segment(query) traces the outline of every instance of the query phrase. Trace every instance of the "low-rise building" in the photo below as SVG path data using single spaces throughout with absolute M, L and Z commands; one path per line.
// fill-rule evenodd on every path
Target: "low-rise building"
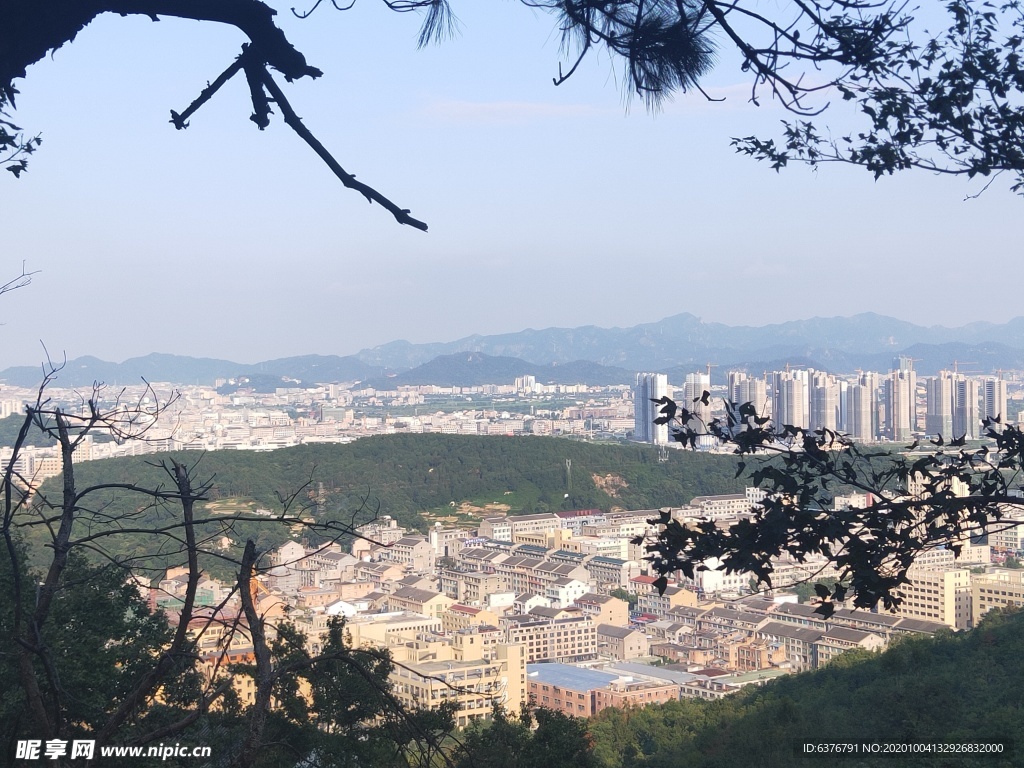
M 975 626 L 986 613 L 995 608 L 1014 607 L 1024 607 L 1024 569 L 991 568 L 986 574 L 975 576 L 972 585 L 972 598 L 973 622 Z
M 500 644 L 491 657 L 485 657 L 483 641 L 475 632 L 454 635 L 450 643 L 414 641 L 393 644 L 390 648 L 393 657 L 397 662 L 391 674 L 392 690 L 397 700 L 409 711 L 420 709 L 434 710 L 447 702 L 455 701 L 457 707 L 455 715 L 456 724 L 460 729 L 475 720 L 490 718 L 495 703 L 510 711 L 517 711 L 526 701 L 526 663 L 523 646 L 515 644 Z
M 454 605 L 454 600 L 446 595 L 434 591 L 410 587 L 402 587 L 387 597 L 388 611 L 407 611 L 439 619 Z
M 575 662 L 593 660 L 596 656 L 597 644 L 596 627 L 589 617 L 544 618 L 529 614 L 507 616 L 501 619 L 499 625 L 505 631 L 506 643 L 522 644 L 526 649 L 528 663 L 543 661 Z
M 388 546 L 377 551 L 381 561 L 401 564 L 405 566 L 408 571 L 421 574 L 434 571 L 435 565 L 435 551 L 431 544 L 424 536 L 403 536 Z
M 630 580 L 641 574 L 641 565 L 637 561 L 601 556 L 594 556 L 585 560 L 584 566 L 588 573 L 592 585 L 599 591 L 608 591 L 618 588 L 630 590 Z
M 627 660 L 647 656 L 649 652 L 649 645 L 647 637 L 643 632 L 629 627 L 615 626 L 607 624 L 599 624 L 597 628 L 597 651 L 599 655 L 616 660 Z
M 453 633 L 473 627 L 483 625 L 494 626 L 498 625 L 498 616 L 491 611 L 478 607 L 459 604 L 453 604 L 441 615 L 442 627 L 446 633 Z
M 966 569 L 951 568 L 939 570 L 913 567 L 908 572 L 910 582 L 897 589 L 897 595 L 903 599 L 897 610 L 898 616 L 942 623 L 953 629 L 966 629 L 973 626 L 971 603 L 972 592 L 970 571 Z
M 579 608 L 582 614 L 591 617 L 595 624 L 609 624 L 617 626 L 627 626 L 629 619 L 629 605 L 625 600 L 609 595 L 604 595 L 592 592 L 588 592 L 575 600 L 574 605 Z

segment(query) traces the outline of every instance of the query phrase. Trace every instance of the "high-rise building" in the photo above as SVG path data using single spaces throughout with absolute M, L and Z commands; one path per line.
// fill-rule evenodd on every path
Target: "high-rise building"
M 902 356 L 893 361 L 900 367 L 890 372 L 883 385 L 883 398 L 885 405 L 885 435 L 895 442 L 910 439 L 917 426 L 916 401 L 916 373 L 913 369 L 913 359 Z
M 847 388 L 847 417 L 846 428 L 852 439 L 862 442 L 873 441 L 877 439 L 877 374 L 866 372 L 859 375 L 857 380 Z
M 525 375 L 514 379 L 514 386 L 517 393 L 531 393 L 535 391 L 536 387 L 536 378 L 532 375 Z
M 811 380 L 810 401 L 810 410 L 808 422 L 810 430 L 825 429 L 835 431 L 840 428 L 841 412 L 841 403 L 839 382 L 832 375 L 822 372 L 815 372 Z
M 1007 418 L 1007 389 L 1006 382 L 1000 377 L 988 377 L 984 382 L 983 389 L 983 396 L 982 417 L 993 419 L 998 417 L 1001 423 L 1005 423 Z
M 633 392 L 634 396 L 634 439 L 638 441 L 663 445 L 668 443 L 669 425 L 655 425 L 654 420 L 660 416 L 660 407 L 651 401 L 671 396 L 666 375 L 654 373 L 637 373 Z
M 746 372 L 730 371 L 728 375 L 728 399 L 732 402 L 739 404 L 750 403 L 755 407 L 759 416 L 771 416 L 771 403 L 767 395 L 767 385 L 764 379 L 750 377 Z
M 702 421 L 705 426 L 711 421 L 711 408 L 710 401 L 706 406 L 701 400 L 704 392 L 711 392 L 710 374 L 697 372 L 686 375 L 683 387 L 682 400 L 680 404 Z M 697 429 L 701 425 L 694 425 Z
M 806 429 L 809 425 L 809 387 L 811 371 L 804 370 L 773 371 L 772 382 L 773 421 L 777 427 L 788 425 Z
M 942 435 L 947 438 L 953 436 L 954 386 L 954 374 L 948 371 L 942 370 L 937 376 L 928 378 L 926 382 L 926 403 L 925 432 L 929 435 Z
M 979 386 L 976 380 L 960 375 L 956 375 L 954 382 L 953 436 L 959 438 L 976 439 L 980 432 Z

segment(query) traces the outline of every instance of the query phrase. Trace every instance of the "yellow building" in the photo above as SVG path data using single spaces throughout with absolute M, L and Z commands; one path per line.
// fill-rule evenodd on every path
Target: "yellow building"
M 590 592 L 576 599 L 574 605 L 579 608 L 582 614 L 591 618 L 595 624 L 609 624 L 619 626 L 627 626 L 629 619 L 629 607 L 626 601 L 616 597 Z
M 526 615 L 505 616 L 501 621 L 501 627 L 505 632 L 507 644 L 522 644 L 527 650 L 527 662 L 549 661 L 574 662 L 591 660 L 596 657 L 597 645 L 596 626 L 590 618 L 585 616 L 558 618 L 547 618 L 532 614 Z
M 439 619 L 456 602 L 446 595 L 428 590 L 411 587 L 402 587 L 386 598 L 389 611 L 407 611 Z
M 538 546 L 553 550 L 566 549 L 573 551 L 569 545 L 572 538 L 572 531 L 564 528 L 550 528 L 542 530 L 527 530 L 512 533 L 512 542 Z
M 441 615 L 442 629 L 447 633 L 452 633 L 467 629 L 474 626 L 485 625 L 497 627 L 499 619 L 496 614 L 486 609 L 458 604 L 453 604 Z
M 942 623 L 953 629 L 965 629 L 973 626 L 971 574 L 967 569 L 934 570 L 915 567 L 909 570 L 910 582 L 897 592 L 904 599 L 898 610 L 899 616 Z
M 994 608 L 1013 607 L 1024 607 L 1024 570 L 997 568 L 983 575 L 976 576 L 972 584 L 973 609 L 972 614 L 975 626 L 983 615 Z
M 493 658 L 484 658 L 484 640 L 475 632 L 461 632 L 452 637 L 450 643 L 426 640 L 415 640 L 393 645 L 391 650 L 395 664 L 391 677 L 395 697 L 407 709 L 436 709 L 447 701 L 457 702 L 456 723 L 461 728 L 473 720 L 489 718 L 495 702 L 515 713 L 526 700 L 526 663 L 525 648 L 520 644 L 497 645 Z

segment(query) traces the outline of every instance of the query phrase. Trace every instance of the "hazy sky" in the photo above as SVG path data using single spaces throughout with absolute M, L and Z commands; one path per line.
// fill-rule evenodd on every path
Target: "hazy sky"
M 284 86 L 294 108 L 345 168 L 430 224 L 429 234 L 397 225 L 389 214 L 344 188 L 277 116 L 264 133 L 254 127 L 244 79 L 236 78 L 179 133 L 168 123 L 169 109 L 180 111 L 235 57 L 244 38 L 232 29 L 191 22 L 105 16 L 21 80 L 16 120 L 28 130 L 42 132 L 45 143 L 22 180 L 0 179 L 3 279 L 25 265 L 40 272 L 31 287 L 0 298 L 0 366 L 38 363 L 43 341 L 54 356 L 92 355 L 114 361 L 155 351 L 249 361 L 309 353 L 344 354 L 399 338 L 420 342 L 546 326 L 631 325 L 686 311 L 710 321 L 756 325 L 792 319 L 873 311 L 924 324 L 957 325 L 976 320 L 1004 321 L 1020 313 L 1016 299 L 1024 283 L 1024 248 L 1019 231 L 1024 202 L 998 181 L 979 201 L 962 199 L 978 187 L 921 173 L 874 182 L 866 171 L 836 166 L 775 172 L 730 150 L 729 137 L 772 133 L 783 113 L 769 102 L 753 108 L 743 75 L 727 60 L 706 82 L 726 103 L 709 105 L 699 94 L 678 97 L 655 116 L 621 98 L 617 65 L 596 57 L 569 82 L 555 89 L 560 42 L 551 17 L 513 2 L 455 0 L 462 32 L 439 47 L 416 51 L 417 20 L 366 0 L 346 14 L 323 8 L 305 22 L 291 17 L 283 4 L 280 24 L 324 78 Z

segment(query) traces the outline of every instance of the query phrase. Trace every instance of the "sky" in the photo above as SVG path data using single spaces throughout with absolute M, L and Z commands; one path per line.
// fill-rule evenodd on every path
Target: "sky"
M 345 168 L 429 224 L 429 233 L 398 225 L 387 212 L 345 189 L 276 114 L 265 132 L 252 125 L 245 81 L 237 77 L 195 115 L 184 132 L 167 122 L 233 61 L 244 38 L 231 28 L 182 20 L 102 17 L 20 80 L 16 122 L 45 142 L 22 179 L 0 178 L 0 282 L 25 268 L 37 272 L 30 287 L 0 297 L 0 367 L 38 364 L 44 357 L 92 355 L 112 362 L 156 352 L 250 362 L 302 354 L 348 354 L 396 339 L 425 342 L 554 326 L 630 326 L 687 311 L 709 321 L 745 326 L 871 311 L 926 325 L 1003 322 L 1021 313 L 1014 298 L 1024 283 L 1024 247 L 1018 233 L 1023 201 L 998 181 L 978 199 L 964 200 L 978 185 L 917 172 L 874 181 L 868 172 L 851 167 L 791 168 L 780 173 L 732 151 L 730 136 L 775 135 L 784 112 L 769 100 L 748 104 L 749 82 L 727 52 L 703 84 L 724 103 L 709 103 L 699 94 L 679 95 L 654 114 L 623 98 L 617 64 L 594 56 L 564 85 L 551 84 L 562 56 L 553 17 L 513 2 L 453 0 L 460 32 L 439 46 L 416 50 L 417 18 L 362 0 L 349 12 L 323 8 L 302 21 L 280 6 L 279 24 L 324 78 L 282 85 L 297 113 Z

